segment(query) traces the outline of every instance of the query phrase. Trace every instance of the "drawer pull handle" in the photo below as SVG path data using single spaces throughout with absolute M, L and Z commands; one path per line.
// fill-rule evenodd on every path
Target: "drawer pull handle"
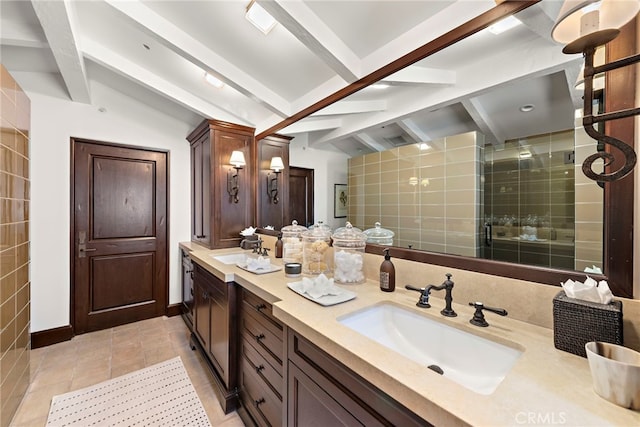
M 259 304 L 255 306 L 255 309 L 260 312 L 262 310 L 266 308 L 266 305 L 264 304 Z
M 258 373 L 264 369 L 265 369 L 264 365 L 260 364 L 262 365 L 259 365 L 259 366 L 255 368 L 256 372 Z
M 260 342 L 261 340 L 265 338 L 265 335 L 261 333 L 261 334 L 255 336 L 256 341 Z
M 257 407 L 262 404 L 265 403 L 265 399 L 263 398 L 259 398 L 261 399 L 255 400 L 255 406 Z

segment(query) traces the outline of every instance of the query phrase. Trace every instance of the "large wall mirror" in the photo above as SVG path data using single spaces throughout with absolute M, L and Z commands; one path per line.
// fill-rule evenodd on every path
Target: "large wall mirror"
M 623 255 L 629 262 L 611 265 L 608 249 L 614 234 L 631 230 L 632 215 L 614 230 L 605 221 L 618 198 L 633 197 L 632 177 L 603 187 L 583 176 L 580 163 L 598 147 L 583 131 L 578 112 L 582 105 L 582 89 L 578 86 L 583 61 L 580 55 L 565 55 L 549 35 L 561 2 L 540 2 L 514 14 L 509 28 L 487 28 L 477 32 L 471 27 L 484 25 L 482 19 L 459 28 L 457 34 L 474 33 L 440 50 L 432 42 L 430 55 L 384 77 L 347 96 L 335 95 L 340 99 L 294 123 L 286 122 L 280 132 L 295 137 L 303 134 L 310 147 L 344 152 L 349 158 L 349 209 L 347 219 L 360 228 L 372 228 L 377 221 L 395 233 L 393 254 L 404 258 L 556 285 L 570 277 L 583 281 L 585 268 L 601 270 L 612 286 L 616 295 L 632 297 L 631 250 Z M 370 244 L 368 251 L 379 253 L 382 249 Z M 509 13 L 503 4 L 500 13 Z M 488 12 L 486 20 L 496 18 Z

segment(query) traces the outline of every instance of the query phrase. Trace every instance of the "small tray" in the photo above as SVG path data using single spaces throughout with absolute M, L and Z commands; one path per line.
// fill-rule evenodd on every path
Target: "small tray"
M 314 298 L 309 295 L 305 293 L 302 287 L 302 281 L 294 282 L 286 284 L 291 290 L 304 297 L 323 306 L 329 306 L 337 304 L 348 301 L 355 298 L 357 294 L 353 292 L 342 289 L 340 295 L 325 295 L 318 298 Z
M 273 265 L 275 264 L 270 264 L 270 269 L 267 269 L 249 270 L 246 263 L 245 264 L 237 263 L 236 266 L 246 271 L 256 274 L 260 275 L 261 274 L 266 274 L 281 270 L 282 268 L 281 266 Z

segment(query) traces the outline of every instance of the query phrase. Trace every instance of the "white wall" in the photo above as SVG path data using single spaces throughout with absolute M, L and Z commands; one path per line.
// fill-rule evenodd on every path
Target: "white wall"
M 169 243 L 170 254 L 169 277 L 169 303 L 178 303 L 181 299 L 179 242 L 190 240 L 190 176 L 189 145 L 185 138 L 193 127 L 148 107 L 133 99 L 97 83 L 91 85 L 92 105 L 71 102 L 58 81 L 47 73 L 12 73 L 31 100 L 31 132 L 30 163 L 31 197 L 30 220 L 31 256 L 31 332 L 40 331 L 70 324 L 69 310 L 70 306 L 70 138 L 75 137 L 165 150 L 169 150 Z M 98 111 L 98 107 L 105 107 L 105 112 Z
M 346 218 L 334 218 L 334 184 L 347 184 L 348 155 L 342 153 L 320 150 L 309 147 L 306 135 L 294 137 L 290 145 L 290 165 L 293 166 L 314 169 L 314 221 L 323 221 L 333 229 L 345 225 Z

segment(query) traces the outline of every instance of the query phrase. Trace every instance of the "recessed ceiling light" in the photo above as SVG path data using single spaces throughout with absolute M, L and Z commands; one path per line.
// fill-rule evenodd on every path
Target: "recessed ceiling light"
M 206 81 L 213 86 L 220 89 L 224 86 L 224 82 L 212 75 L 207 72 L 206 71 L 204 76 L 205 80 Z
M 370 86 L 373 89 L 385 89 L 389 87 L 390 85 L 386 83 L 376 83 Z
M 250 22 L 266 35 L 274 28 L 277 22 L 267 11 L 253 0 L 252 0 L 247 7 L 245 17 Z
M 423 142 L 419 144 L 419 149 L 422 150 L 427 150 L 431 148 L 430 145 L 425 142 Z
M 522 22 L 512 15 L 503 19 L 488 27 L 488 31 L 496 35 L 500 34 L 510 29 L 522 24 Z
M 535 105 L 531 104 L 525 104 L 519 108 L 520 111 L 525 113 L 533 111 L 535 109 Z

